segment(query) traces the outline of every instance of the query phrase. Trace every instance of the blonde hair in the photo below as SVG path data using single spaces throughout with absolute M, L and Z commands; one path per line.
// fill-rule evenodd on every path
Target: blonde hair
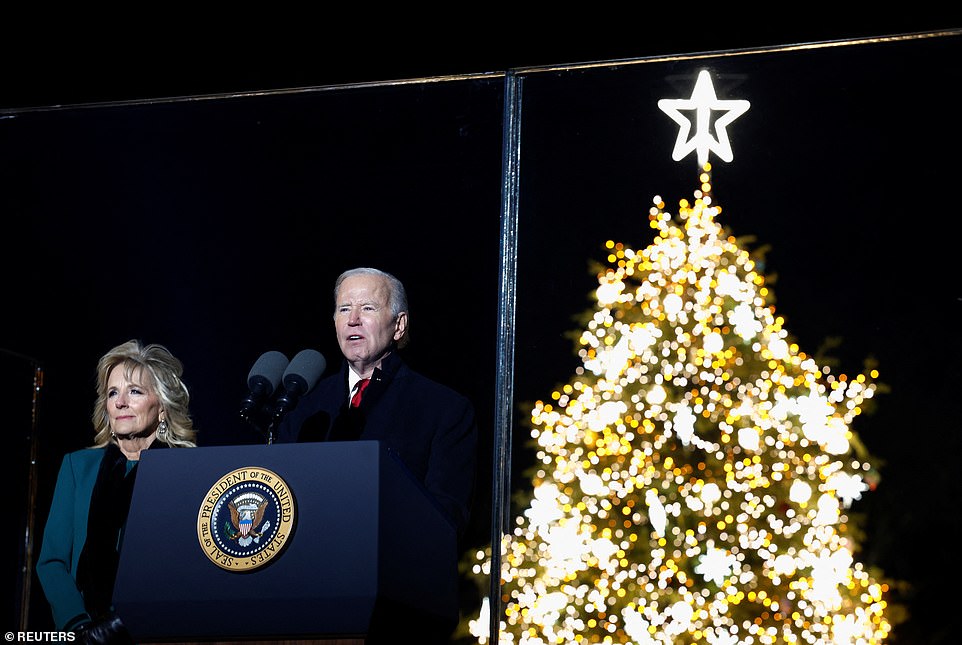
M 140 340 L 130 340 L 111 349 L 98 360 L 96 382 L 97 397 L 91 419 L 95 430 L 95 447 L 102 447 L 113 441 L 107 411 L 108 377 L 115 366 L 123 365 L 128 380 L 135 371 L 140 370 L 145 381 L 142 385 L 158 395 L 165 411 L 167 433 L 158 433 L 156 439 L 174 447 L 196 447 L 196 434 L 189 411 L 190 394 L 182 380 L 183 364 L 165 347 L 158 344 L 144 345 Z

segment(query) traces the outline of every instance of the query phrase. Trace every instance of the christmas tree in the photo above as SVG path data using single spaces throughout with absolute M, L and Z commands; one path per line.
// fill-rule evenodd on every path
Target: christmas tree
M 532 488 L 501 546 L 501 608 L 499 642 L 529 645 L 563 643 L 883 643 L 892 629 L 885 615 L 887 586 L 856 560 L 859 538 L 849 511 L 876 476 L 872 460 L 851 426 L 876 393 L 875 370 L 851 378 L 820 365 L 794 342 L 773 304 L 774 297 L 751 252 L 716 221 L 722 209 L 712 198 L 709 150 L 731 158 L 723 125 L 709 138 L 707 121 L 696 123 L 694 138 L 684 129 L 675 150 L 699 151 L 700 184 L 691 201 L 681 200 L 675 217 L 656 196 L 648 217 L 655 240 L 641 251 L 609 241 L 607 264 L 597 267 L 596 306 L 586 314 L 577 347 L 581 362 L 572 379 L 530 409 L 530 431 L 537 462 L 529 472 Z M 747 103 L 717 101 L 704 72 L 690 101 L 662 102 L 662 110 L 704 106 L 745 112 Z M 487 603 L 469 629 L 481 644 L 490 642 Z M 490 574 L 490 553 L 475 553 L 473 567 L 479 581 Z

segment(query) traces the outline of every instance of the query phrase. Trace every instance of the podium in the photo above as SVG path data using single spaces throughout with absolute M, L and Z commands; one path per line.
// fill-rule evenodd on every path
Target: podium
M 285 642 L 305 640 L 336 643 L 431 642 L 431 625 L 455 626 L 458 616 L 456 531 L 424 489 L 394 454 L 376 441 L 209 447 L 145 451 L 140 462 L 121 553 L 113 600 L 118 613 L 137 642 Z M 259 499 L 268 512 L 257 511 Z

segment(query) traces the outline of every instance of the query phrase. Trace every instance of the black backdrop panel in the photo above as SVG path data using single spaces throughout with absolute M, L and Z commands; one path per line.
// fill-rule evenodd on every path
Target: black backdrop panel
M 7 230 L 0 259 L 4 316 L 0 346 L 42 360 L 47 372 L 39 464 L 38 529 L 43 526 L 62 453 L 90 444 L 95 362 L 106 349 L 132 338 L 165 344 L 183 361 L 201 446 L 264 442 L 237 414 L 250 368 L 263 351 L 276 350 L 292 357 L 303 348 L 318 349 L 334 371 L 340 359 L 332 328 L 333 281 L 341 271 L 356 266 L 376 266 L 396 274 L 409 288 L 411 345 L 403 351 L 410 365 L 466 394 L 475 402 L 482 430 L 480 492 L 472 541 L 489 538 L 490 444 L 494 385 L 499 269 L 503 76 L 461 79 L 37 110 L 4 115 L 0 122 L 0 207 Z M 36 584 L 31 623 L 48 628 L 49 612 Z

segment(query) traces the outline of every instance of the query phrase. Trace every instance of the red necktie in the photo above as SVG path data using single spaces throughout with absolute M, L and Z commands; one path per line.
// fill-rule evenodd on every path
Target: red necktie
M 351 407 L 355 408 L 359 406 L 362 398 L 363 393 L 367 386 L 369 385 L 370 379 L 361 379 L 357 384 L 355 388 L 355 392 L 352 397 L 351 402 Z

